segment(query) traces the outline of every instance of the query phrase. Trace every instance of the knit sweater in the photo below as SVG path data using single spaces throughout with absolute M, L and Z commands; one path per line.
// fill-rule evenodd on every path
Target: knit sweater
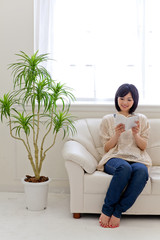
M 146 151 L 147 150 L 141 150 L 136 144 L 131 129 L 129 129 L 129 130 L 122 133 L 119 138 L 117 145 L 104 154 L 97 167 L 97 171 L 98 170 L 104 171 L 104 165 L 109 159 L 114 158 L 121 158 L 127 161 L 132 162 L 139 162 L 145 164 L 146 166 L 150 166 L 153 164 L 152 163 L 151 159 Z M 113 114 L 110 114 L 103 117 L 100 127 L 100 135 L 103 146 L 104 146 L 107 141 L 115 134 L 115 118 Z M 138 117 L 138 118 L 140 125 L 139 133 L 141 137 L 147 141 L 148 141 L 149 134 L 149 130 L 150 128 L 149 123 L 145 115 L 141 114 L 134 114 L 139 116 Z

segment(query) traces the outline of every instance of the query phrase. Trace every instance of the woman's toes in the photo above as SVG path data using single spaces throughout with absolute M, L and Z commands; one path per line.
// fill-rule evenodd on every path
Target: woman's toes
M 112 215 L 112 217 L 110 219 L 109 224 L 109 228 L 115 228 L 119 227 L 120 223 L 120 218 L 118 218 Z
M 110 217 L 109 217 L 102 213 L 99 219 L 99 223 L 101 227 L 106 228 L 108 228 L 109 224 Z

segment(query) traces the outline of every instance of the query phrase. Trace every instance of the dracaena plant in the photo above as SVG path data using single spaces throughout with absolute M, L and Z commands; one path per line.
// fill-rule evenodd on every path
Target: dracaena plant
M 0 106 L 1 122 L 4 118 L 8 119 L 9 130 L 12 138 L 22 142 L 26 150 L 36 179 L 39 180 L 41 175 L 42 165 L 47 153 L 54 145 L 59 131 L 63 130 L 64 136 L 70 132 L 74 133 L 75 129 L 73 116 L 69 113 L 70 107 L 70 103 L 75 100 L 74 96 L 71 89 L 65 85 L 55 81 L 51 77 L 49 73 L 43 65 L 44 62 L 48 61 L 48 54 L 44 54 L 38 55 L 38 51 L 30 57 L 24 52 L 22 50 L 19 54 L 15 54 L 19 57 L 16 63 L 10 64 L 9 68 L 12 70 L 13 82 L 14 86 L 12 92 L 5 93 L 0 100 Z M 53 134 L 51 142 L 47 141 L 49 134 Z M 43 130 L 41 134 L 41 129 Z

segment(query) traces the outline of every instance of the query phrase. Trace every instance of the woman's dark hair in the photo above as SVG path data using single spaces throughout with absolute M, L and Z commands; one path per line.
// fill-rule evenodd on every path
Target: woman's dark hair
M 115 106 L 117 110 L 117 111 L 121 111 L 120 107 L 118 105 L 118 97 L 123 97 L 127 95 L 129 93 L 131 93 L 132 97 L 134 101 L 134 103 L 130 110 L 129 111 L 130 114 L 134 112 L 136 109 L 138 104 L 139 98 L 139 94 L 137 88 L 132 84 L 122 84 L 118 89 L 115 95 Z

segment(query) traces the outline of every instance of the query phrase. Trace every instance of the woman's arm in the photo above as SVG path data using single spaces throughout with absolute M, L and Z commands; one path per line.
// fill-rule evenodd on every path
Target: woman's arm
M 123 124 L 118 124 L 115 128 L 115 132 L 114 136 L 110 138 L 110 140 L 105 143 L 104 148 L 105 152 L 107 152 L 114 147 L 115 147 L 121 134 L 121 133 L 125 131 L 125 125 Z
M 133 136 L 135 139 L 136 144 L 142 151 L 146 149 L 147 145 L 147 141 L 140 136 L 139 133 L 139 128 L 140 124 L 139 126 L 139 121 L 136 121 L 137 125 L 136 126 L 132 128 L 132 132 Z

